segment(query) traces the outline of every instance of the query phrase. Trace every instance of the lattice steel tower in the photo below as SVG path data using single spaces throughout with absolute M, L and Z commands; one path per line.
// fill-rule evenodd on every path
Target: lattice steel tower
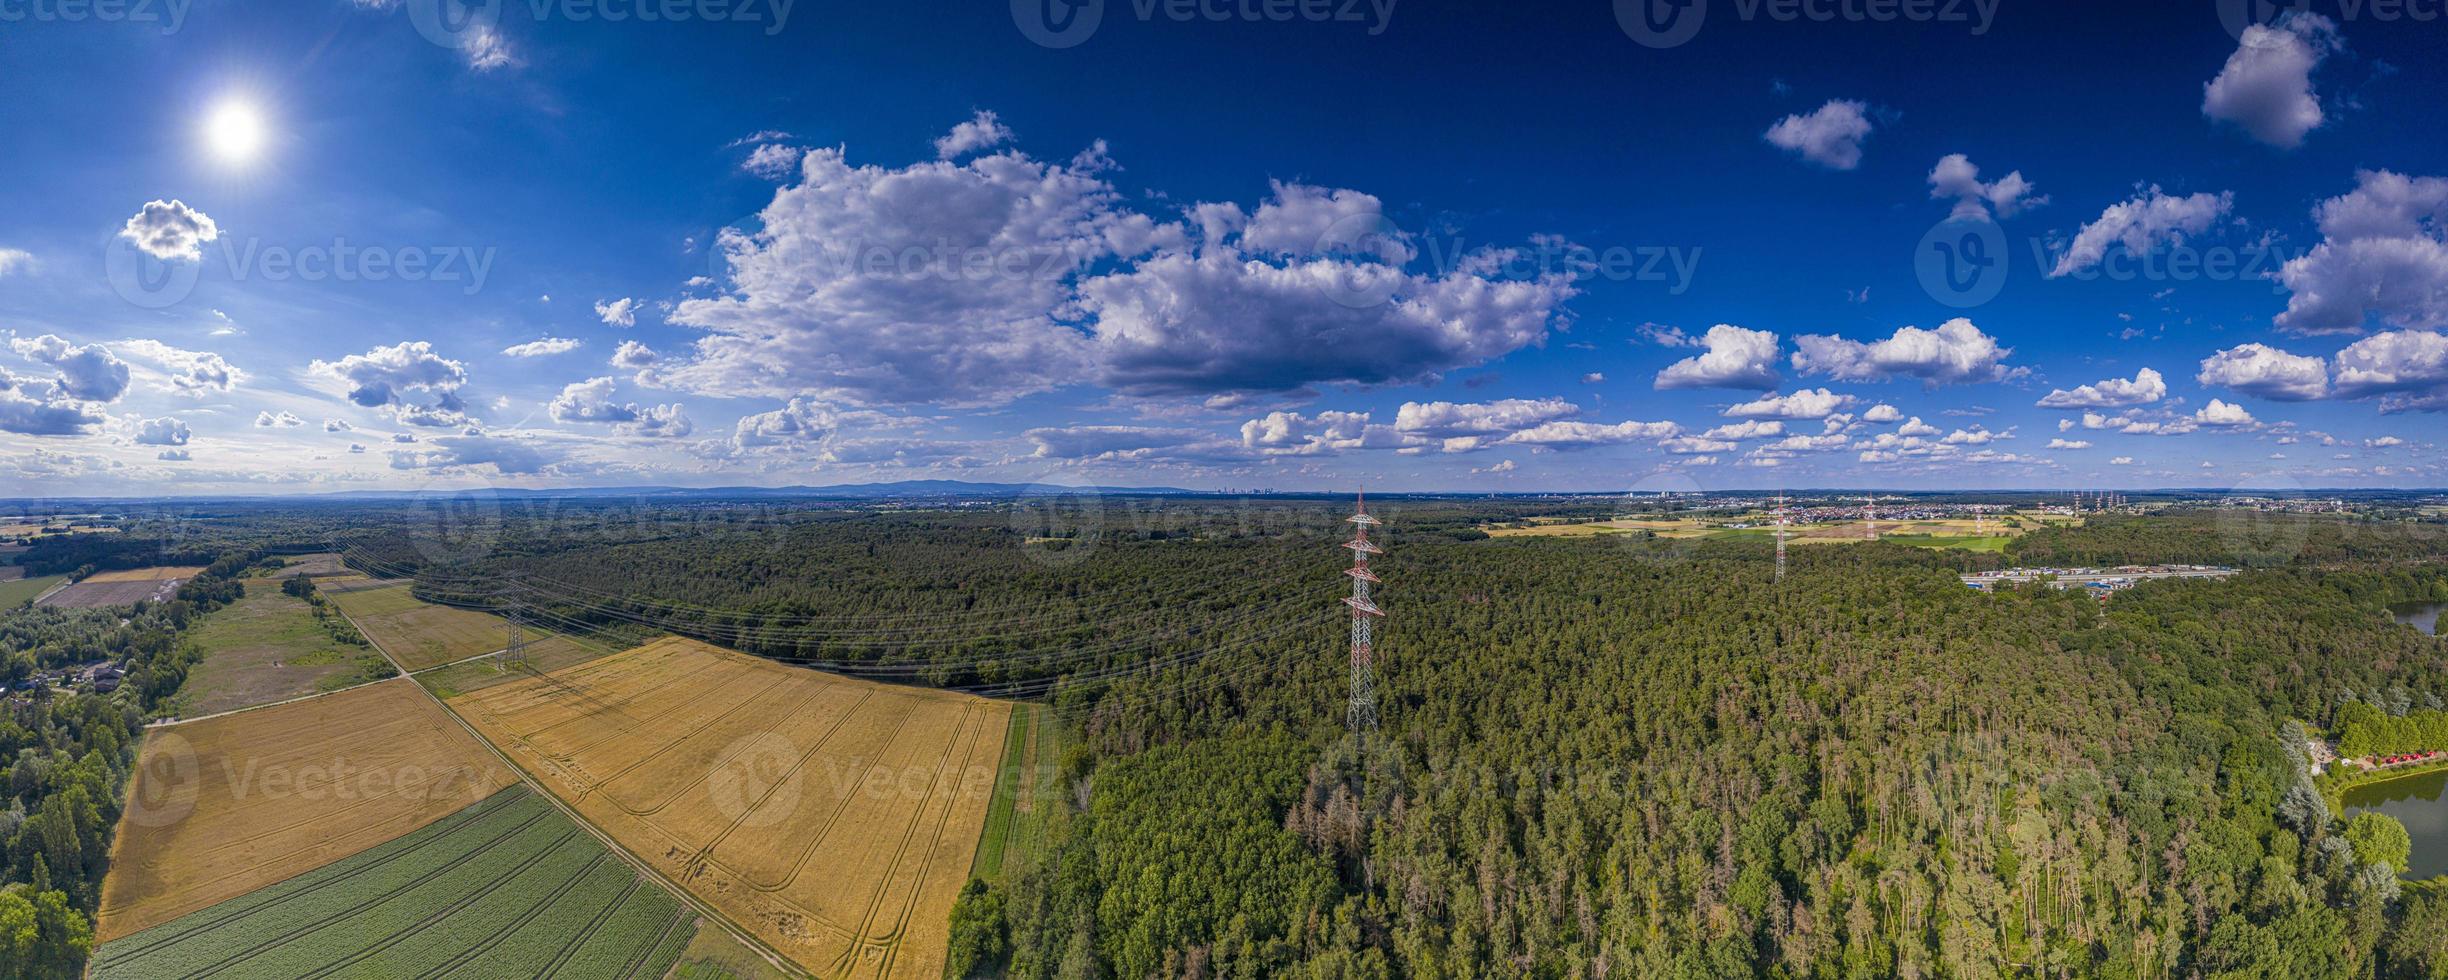
M 1375 732 L 1378 722 L 1373 657 L 1373 620 L 1385 615 L 1371 597 L 1371 586 L 1381 581 L 1368 567 L 1369 557 L 1383 551 L 1366 537 L 1369 529 L 1383 523 L 1365 512 L 1365 493 L 1359 496 L 1355 514 L 1346 520 L 1355 526 L 1355 536 L 1343 546 L 1353 551 L 1354 565 L 1345 572 L 1352 579 L 1352 594 L 1342 600 L 1351 609 L 1350 696 L 1347 718 L 1349 727 L 1357 737 Z
M 1787 563 L 1787 545 L 1789 520 L 1788 516 L 1786 495 L 1780 491 L 1775 516 L 1775 581 L 1781 582 L 1785 575 Z
M 524 617 L 517 599 L 508 598 L 509 588 L 500 590 L 503 617 L 507 625 L 507 645 L 498 658 L 501 670 L 524 668 L 528 663 L 527 644 L 524 628 Z

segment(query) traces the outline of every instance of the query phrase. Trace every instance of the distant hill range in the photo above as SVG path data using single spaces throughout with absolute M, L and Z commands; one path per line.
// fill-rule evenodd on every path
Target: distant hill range
M 581 499 L 610 498 L 677 500 L 806 499 L 865 500 L 928 499 L 1002 499 L 1033 496 L 1105 495 L 1122 496 L 1215 496 L 1219 492 L 1170 487 L 1073 486 L 1044 484 L 990 483 L 949 480 L 910 480 L 897 482 L 774 487 L 738 486 L 700 488 L 665 486 L 600 487 L 541 489 L 476 487 L 401 491 L 347 491 L 317 494 L 269 495 L 210 494 L 143 497 L 72 497 L 16 498 L 53 507 L 77 501 L 186 500 L 261 500 L 273 497 L 290 500 L 337 502 L 372 502 L 446 498 L 483 497 L 498 499 Z

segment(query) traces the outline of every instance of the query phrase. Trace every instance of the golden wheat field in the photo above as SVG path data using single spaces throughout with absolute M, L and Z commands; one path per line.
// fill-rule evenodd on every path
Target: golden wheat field
M 777 950 L 821 976 L 935 977 L 943 970 L 948 914 L 976 850 L 1000 760 L 1011 705 L 956 693 L 885 685 L 781 665 L 690 640 L 669 638 L 538 677 L 462 695 L 448 702 L 507 754 L 604 831 Z
M 96 940 L 106 942 L 330 863 L 414 830 L 485 798 L 516 779 L 409 679 L 401 678 L 322 697 L 149 731 L 117 830 L 96 926 Z

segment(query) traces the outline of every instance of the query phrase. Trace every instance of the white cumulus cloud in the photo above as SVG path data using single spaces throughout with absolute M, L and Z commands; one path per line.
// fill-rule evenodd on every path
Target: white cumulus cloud
M 1672 363 L 1656 375 L 1654 387 L 1661 390 L 1716 387 L 1744 389 L 1772 390 L 1783 382 L 1776 369 L 1780 348 L 1778 335 L 1770 331 L 1748 329 L 1728 324 L 1719 324 L 1710 328 L 1702 340 L 1707 352 Z
M 2057 277 L 2080 272 L 2101 263 L 2111 245 L 2122 245 L 2129 255 L 2139 256 L 2162 244 L 2173 244 L 2207 231 L 2217 219 L 2231 211 L 2232 193 L 2201 193 L 2178 197 L 2165 194 L 2158 185 L 2151 185 L 2135 198 L 2110 205 L 2096 219 L 2082 226 L 2047 275 Z
M 2263 143 L 2283 148 L 2298 147 L 2307 133 L 2323 124 L 2325 117 L 2311 79 L 2312 72 L 2330 54 L 2342 47 L 2335 22 L 2321 15 L 2297 11 L 2270 25 L 2251 25 L 2244 29 L 2238 46 L 2215 77 L 2205 85 L 2202 112 L 2211 119 L 2236 124 Z
M 519 344 L 503 349 L 502 354 L 513 357 L 525 358 L 554 355 L 570 352 L 581 347 L 583 342 L 575 339 L 546 337 L 537 340 Z
M 2436 177 L 2410 177 L 2390 171 L 2363 171 L 2353 192 L 2322 202 L 2313 213 L 2325 238 L 2309 252 L 2284 263 L 2278 279 L 2291 291 L 2286 310 L 2273 320 L 2278 327 L 2299 334 L 2358 333 L 2370 318 L 2398 327 L 2435 327 L 2448 323 L 2448 180 Z
M 1852 170 L 1859 166 L 1862 155 L 1862 143 L 1874 128 L 1866 114 L 1867 104 L 1856 100 L 1836 99 L 1807 114 L 1788 115 L 1770 127 L 1763 135 L 1770 144 L 1795 153 L 1812 162 L 1835 170 Z
M 2125 407 L 2156 402 L 2166 397 L 2168 390 L 2162 375 L 2155 369 L 2144 367 L 2131 380 L 2112 378 L 2070 389 L 2054 389 L 2037 403 L 2040 407 L 2066 409 L 2087 409 Z
M 157 200 L 147 202 L 139 212 L 124 223 L 119 235 L 147 254 L 166 261 L 178 260 L 195 261 L 201 259 L 201 245 L 217 240 L 221 231 L 211 217 L 177 199 L 167 201 Z
M 1840 381 L 1874 381 L 1908 377 L 1932 385 L 2005 381 L 2022 375 L 2026 369 L 2008 367 L 2003 362 L 2013 352 L 1963 317 L 1947 321 L 1934 331 L 1906 325 L 1884 340 L 1864 343 L 1826 335 L 1805 335 L 1797 338 L 1792 363 L 1802 373 L 1825 375 Z
M 2323 398 L 2329 393 L 2329 376 L 2321 358 L 2298 355 L 2257 343 L 2249 343 L 2219 351 L 2202 361 L 2195 380 L 2206 386 L 2217 386 L 2272 400 L 2301 401 Z
M 1979 169 L 1965 154 L 1955 153 L 1942 157 L 1927 176 L 1932 199 L 1952 199 L 1956 202 L 1951 216 L 1956 218 L 2011 217 L 2023 210 L 2045 205 L 2049 198 L 2034 193 L 2033 185 L 2018 171 L 2013 171 L 1994 181 L 1984 182 L 1979 179 Z
M 1760 419 L 1814 420 L 1823 419 L 1854 404 L 1857 400 L 1851 395 L 1839 394 L 1825 388 L 1799 390 L 1790 394 L 1765 396 L 1759 399 L 1730 406 L 1723 413 L 1726 417 Z

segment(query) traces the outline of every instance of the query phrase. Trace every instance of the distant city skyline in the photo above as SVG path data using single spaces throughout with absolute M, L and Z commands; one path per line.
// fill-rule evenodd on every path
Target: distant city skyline
M 1645 0 L 1534 10 L 1388 1 L 1272 16 L 1269 5 L 1028 5 L 460 6 L 453 0 L 341 0 L 299 8 L 169 4 L 16 24 L 0 61 L 20 83 L 0 109 L 22 177 L 0 184 L 0 497 L 271 494 L 490 487 L 793 486 L 920 480 L 1381 492 L 2189 489 L 2268 493 L 2448 485 L 2438 434 L 2448 386 L 2448 138 L 2435 126 L 2448 25 L 2316 4 L 2245 24 L 2228 5 L 1964 5 L 1959 15 L 1819 22 L 1743 5 L 1650 8 Z

